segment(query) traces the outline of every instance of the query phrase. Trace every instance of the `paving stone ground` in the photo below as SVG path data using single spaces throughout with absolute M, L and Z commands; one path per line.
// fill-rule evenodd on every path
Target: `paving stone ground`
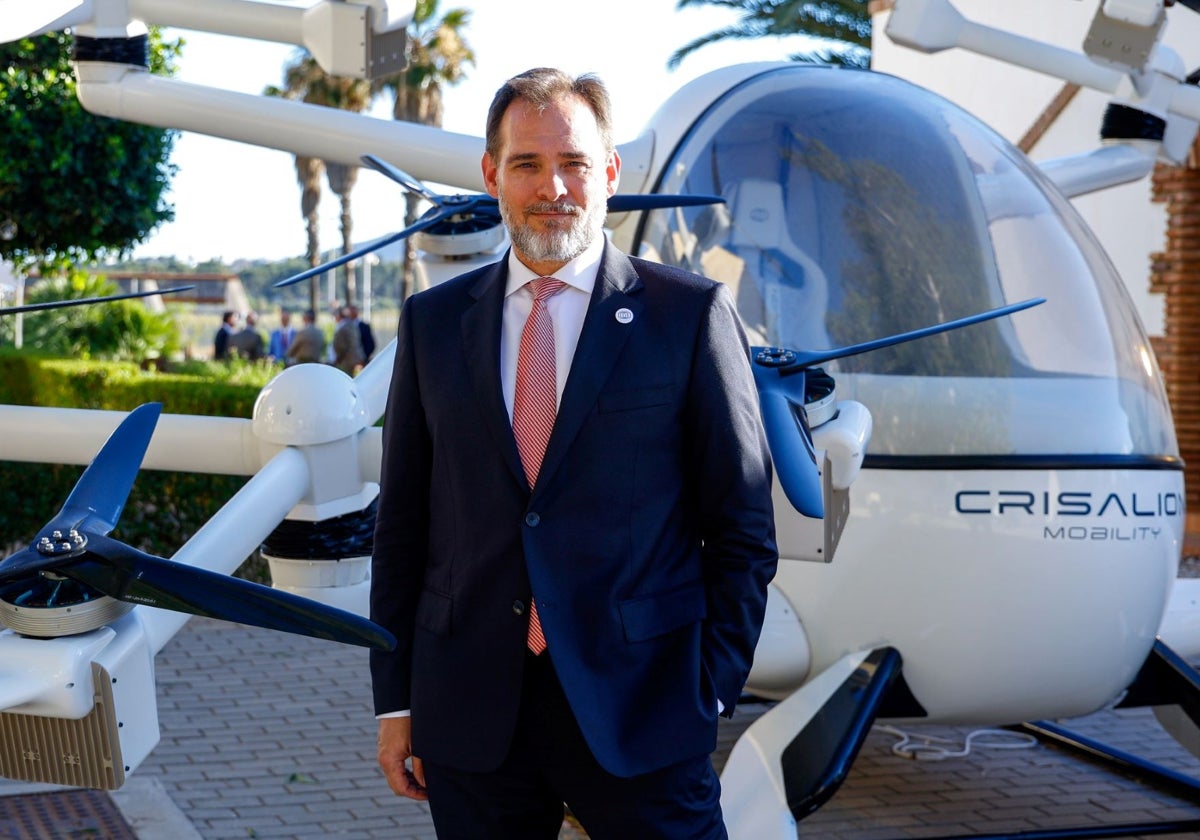
M 156 658 L 161 742 L 131 778 L 123 811 L 140 790 L 157 790 L 203 840 L 274 838 L 370 840 L 435 840 L 427 806 L 392 796 L 375 765 L 375 741 L 365 650 L 204 619 L 192 619 Z M 1081 826 L 1109 826 L 1163 819 L 1200 819 L 1200 798 L 1193 804 L 1043 743 L 1027 749 L 991 749 L 975 745 L 967 756 L 918 761 L 893 755 L 891 748 L 899 737 L 877 726 L 864 746 L 844 787 L 819 811 L 800 823 L 798 837 L 855 840 L 1009 834 Z M 1062 724 L 1200 779 L 1200 762 L 1180 748 L 1157 724 L 1148 710 L 1106 711 Z M 720 766 L 738 735 L 770 706 L 744 704 L 733 721 L 723 722 L 715 762 Z M 905 730 L 917 738 L 942 737 L 950 750 L 959 750 L 970 729 L 924 726 Z M 560 840 L 585 838 L 580 830 L 565 824 Z M 149 820 L 139 828 L 139 838 L 158 840 Z M 1153 836 L 1198 837 L 1198 833 Z

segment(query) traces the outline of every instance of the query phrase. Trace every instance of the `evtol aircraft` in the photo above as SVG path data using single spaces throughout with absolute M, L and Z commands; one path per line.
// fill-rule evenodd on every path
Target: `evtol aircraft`
M 1114 267 L 1068 199 L 1147 176 L 1156 160 L 1183 161 L 1200 121 L 1200 95 L 1161 38 L 1169 18 L 1162 0 L 1100 2 L 1084 52 L 1074 53 L 968 21 L 946 0 L 896 0 L 885 36 L 918 50 L 971 49 L 1112 95 L 1101 148 L 1037 165 L 968 112 L 921 88 L 884 73 L 782 63 L 728 66 L 685 85 L 665 102 L 638 137 L 620 146 L 627 202 L 610 206 L 608 233 L 623 250 L 700 272 L 729 284 L 748 334 L 777 476 L 776 510 L 781 559 L 747 692 L 777 701 L 736 743 L 722 776 L 727 824 L 732 838 L 795 838 L 798 823 L 833 794 L 875 720 L 986 725 L 1074 717 L 1119 703 L 1150 705 L 1182 743 L 1196 743 L 1197 676 L 1186 661 L 1200 653 L 1196 584 L 1177 577 L 1185 517 L 1182 467 L 1165 392 L 1148 340 Z M 227 575 L 289 522 L 321 527 L 370 514 L 379 476 L 379 429 L 394 350 L 388 346 L 354 379 L 322 364 L 288 368 L 262 390 L 250 420 L 64 409 L 0 406 L 0 459 L 91 465 L 61 510 L 26 549 L 0 563 L 0 776 L 103 788 L 119 788 L 157 743 L 153 657 L 194 612 L 367 646 L 390 641 L 365 619 L 366 557 L 273 565 L 274 589 L 233 582 Z M 144 68 L 144 25 L 157 24 L 304 45 L 330 73 L 369 76 L 395 71 L 411 6 L 323 1 L 305 9 L 244 0 L 0 0 L 0 40 L 69 27 L 75 32 L 79 100 L 95 113 L 379 169 L 429 202 L 428 215 L 391 239 L 415 236 L 425 285 L 501 256 L 507 243 L 478 172 L 482 138 L 157 78 Z M 148 557 L 111 538 L 138 467 L 247 475 L 246 485 L 170 559 Z M 438 195 L 423 182 L 453 185 L 462 195 Z M 652 196 L 706 196 L 692 204 Z

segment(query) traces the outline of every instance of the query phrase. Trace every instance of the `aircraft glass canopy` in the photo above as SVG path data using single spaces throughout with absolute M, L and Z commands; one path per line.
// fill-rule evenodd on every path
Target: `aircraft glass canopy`
M 949 320 L 1032 297 L 1045 297 L 1048 303 L 1006 318 L 829 364 L 841 398 L 862 401 L 873 413 L 872 455 L 1178 455 L 1169 408 L 1148 341 L 1119 276 L 1077 213 L 1030 162 L 999 135 L 955 105 L 909 83 L 878 73 L 792 65 L 764 72 L 733 88 L 697 119 L 663 170 L 662 192 L 721 194 L 727 204 L 649 213 L 639 240 L 642 254 L 722 280 L 733 292 L 751 343 L 814 350 L 844 346 Z

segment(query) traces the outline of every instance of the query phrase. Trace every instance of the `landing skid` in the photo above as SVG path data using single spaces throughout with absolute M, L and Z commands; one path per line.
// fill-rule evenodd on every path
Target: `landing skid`
M 731 752 L 722 774 L 722 804 L 731 840 L 795 840 L 797 822 L 823 805 L 839 789 L 894 684 L 901 685 L 901 657 L 895 649 L 888 647 L 847 655 L 772 709 L 745 731 Z

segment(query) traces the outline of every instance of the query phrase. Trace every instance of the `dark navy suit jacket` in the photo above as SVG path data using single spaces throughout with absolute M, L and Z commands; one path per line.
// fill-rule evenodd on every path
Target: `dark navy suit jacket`
M 614 775 L 632 776 L 713 751 L 718 698 L 731 713 L 740 695 L 763 620 L 767 587 L 776 567 L 769 461 L 743 333 L 726 287 L 676 269 L 634 259 L 607 245 L 535 490 L 527 486 L 502 394 L 499 355 L 507 260 L 479 269 L 415 296 L 403 306 L 384 431 L 383 469 L 374 548 L 371 615 L 399 639 L 393 653 L 371 652 L 376 713 L 412 709 L 414 755 L 475 773 L 496 769 L 509 749 L 520 701 L 529 601 L 535 596 L 550 656 L 588 745 L 601 765 Z

